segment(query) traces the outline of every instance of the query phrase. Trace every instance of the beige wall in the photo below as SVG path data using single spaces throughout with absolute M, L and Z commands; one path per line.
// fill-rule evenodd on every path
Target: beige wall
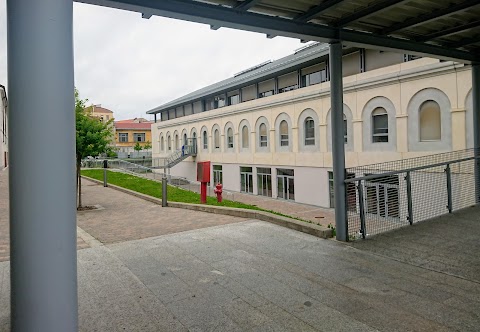
M 352 113 L 351 126 L 353 132 L 348 136 L 353 149 L 346 152 L 346 166 L 351 167 L 419 156 L 439 152 L 466 148 L 466 127 L 471 120 L 467 118 L 466 105 L 471 88 L 471 68 L 451 62 L 441 62 L 437 60 L 425 58 L 349 76 L 344 78 L 344 103 Z M 228 165 L 268 165 L 273 168 L 280 166 L 304 171 L 295 173 L 297 191 L 301 186 L 306 188 L 296 194 L 297 201 L 328 207 L 328 171 L 332 166 L 332 156 L 327 143 L 330 130 L 327 117 L 330 107 L 329 82 L 319 84 L 264 98 L 254 100 L 178 119 L 157 123 L 152 126 L 153 157 L 168 156 L 168 151 L 159 151 L 160 134 L 182 132 L 185 128 L 189 134 L 195 129 L 198 140 L 198 150 L 197 161 L 209 160 L 213 163 Z M 447 98 L 451 107 L 447 110 L 450 128 L 448 139 L 451 143 L 433 150 L 419 148 L 411 149 L 411 131 L 412 126 L 409 122 L 411 103 L 421 93 L 429 95 L 429 91 L 437 91 Z M 368 103 L 379 97 L 387 98 L 394 108 L 395 128 L 389 127 L 390 134 L 395 136 L 395 146 L 381 151 L 364 151 L 364 134 L 365 126 L 363 112 Z M 305 116 L 305 112 L 311 112 L 318 120 L 315 125 L 318 144 L 314 147 L 302 146 L 303 137 L 301 137 L 303 123 L 298 120 Z M 277 144 L 275 128 L 277 117 L 288 117 L 291 124 L 290 144 L 289 151 L 282 150 Z M 263 150 L 258 148 L 256 124 L 259 118 L 264 118 L 268 124 L 269 146 Z M 249 149 L 240 149 L 241 138 L 239 134 L 241 122 L 248 122 L 250 129 Z M 227 151 L 226 146 L 225 127 L 229 121 L 234 127 L 234 151 Z M 220 129 L 220 151 L 212 151 L 212 129 L 216 124 Z M 202 134 L 200 130 L 204 127 L 208 130 L 208 150 L 202 148 Z M 318 179 L 316 186 L 308 186 L 310 179 Z M 323 192 L 315 191 L 317 185 Z M 432 94 L 433 100 L 437 94 Z

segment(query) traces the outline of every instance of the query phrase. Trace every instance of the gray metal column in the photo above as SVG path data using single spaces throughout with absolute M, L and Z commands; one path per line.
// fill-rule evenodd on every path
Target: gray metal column
M 333 170 L 334 184 L 335 208 L 336 236 L 336 240 L 344 241 L 348 240 L 347 234 L 346 213 L 347 208 L 346 203 L 345 168 L 343 112 L 343 90 L 342 67 L 342 44 L 339 42 L 330 44 L 329 60 L 330 68 L 331 109 L 332 147 Z
M 78 327 L 76 232 L 74 78 L 73 67 L 73 0 L 7 0 L 7 24 L 9 102 L 10 162 L 9 174 L 10 186 L 11 285 L 11 320 L 13 331 L 76 331 Z
M 472 67 L 472 88 L 473 110 L 473 127 L 475 155 L 477 158 L 475 161 L 475 175 L 476 203 L 480 203 L 480 64 L 473 64 Z

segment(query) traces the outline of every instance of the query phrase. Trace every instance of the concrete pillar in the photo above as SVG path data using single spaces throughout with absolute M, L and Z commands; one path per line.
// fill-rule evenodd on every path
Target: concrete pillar
M 331 109 L 332 135 L 332 150 L 333 170 L 334 184 L 335 206 L 336 238 L 341 241 L 348 241 L 348 235 L 346 213 L 347 208 L 346 205 L 345 167 L 345 154 L 344 139 L 343 116 L 343 88 L 342 65 L 342 44 L 339 42 L 330 44 L 329 60 L 330 68 Z
M 472 67 L 472 86 L 473 116 L 473 130 L 474 142 L 475 156 L 480 158 L 480 64 L 473 64 Z M 480 204 L 480 159 L 476 159 L 475 166 L 475 176 L 476 202 Z
M 11 246 L 11 318 L 13 331 L 76 331 L 78 327 L 76 235 L 75 148 L 74 80 L 73 65 L 73 0 L 7 0 L 7 13 L 8 71 L 10 114 L 9 124 L 10 132 L 10 224 Z

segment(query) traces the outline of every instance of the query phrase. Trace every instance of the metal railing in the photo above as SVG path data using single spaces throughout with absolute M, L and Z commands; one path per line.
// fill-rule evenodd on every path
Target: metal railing
M 188 140 L 187 144 L 182 146 L 182 148 L 175 151 L 166 158 L 166 167 L 170 168 L 174 166 L 183 160 L 190 156 L 196 156 L 197 151 L 196 150 L 196 143 L 195 145 L 192 139 L 188 139 Z
M 166 177 L 169 185 L 190 191 L 200 193 L 200 183 L 196 181 L 191 181 L 184 177 L 175 176 L 162 172 L 158 169 L 154 169 L 126 161 L 117 159 L 108 159 L 108 169 L 115 171 L 115 170 L 146 178 L 161 183 L 163 178 Z M 82 168 L 103 168 L 104 164 L 103 163 L 104 159 L 86 159 L 82 161 Z M 235 200 L 235 193 L 223 190 L 223 198 L 229 200 Z M 207 196 L 215 197 L 214 188 L 209 186 L 207 186 Z
M 479 152 L 473 149 L 463 150 L 378 164 L 350 168 L 346 170 L 347 214 L 347 225 L 349 240 L 363 238 L 429 219 L 477 204 L 479 197 L 476 191 L 480 183 L 476 183 L 479 179 L 475 177 L 475 170 L 480 160 Z

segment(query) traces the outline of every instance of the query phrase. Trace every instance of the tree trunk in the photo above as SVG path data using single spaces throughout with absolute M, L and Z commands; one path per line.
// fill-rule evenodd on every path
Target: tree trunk
M 81 183 L 80 162 L 77 162 L 77 177 L 78 195 L 78 208 L 81 208 L 82 206 L 81 188 Z

